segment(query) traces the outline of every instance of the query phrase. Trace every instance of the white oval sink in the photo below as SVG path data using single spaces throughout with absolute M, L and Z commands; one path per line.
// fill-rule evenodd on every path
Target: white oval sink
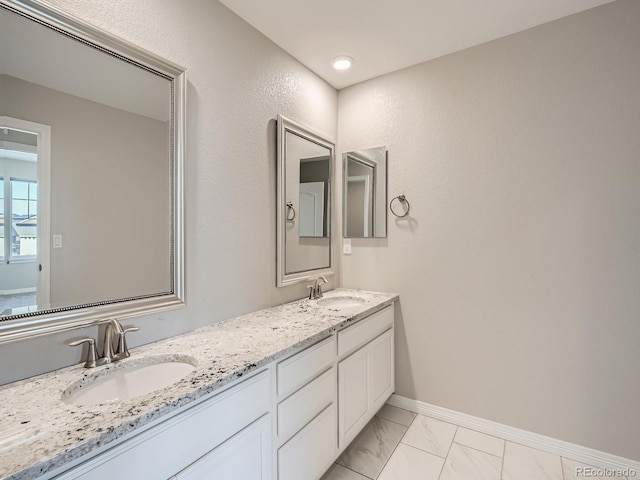
M 180 360 L 166 357 L 152 357 L 143 363 L 135 363 L 130 366 L 105 372 L 99 372 L 93 377 L 85 378 L 73 384 L 63 392 L 62 399 L 66 403 L 74 405 L 93 405 L 125 401 L 169 386 L 177 382 L 191 373 L 196 369 L 194 362 L 190 363 L 183 356 Z
M 358 306 L 364 303 L 364 299 L 358 297 L 348 296 L 335 296 L 323 298 L 318 300 L 318 305 L 323 307 L 328 308 L 340 309 L 353 307 Z

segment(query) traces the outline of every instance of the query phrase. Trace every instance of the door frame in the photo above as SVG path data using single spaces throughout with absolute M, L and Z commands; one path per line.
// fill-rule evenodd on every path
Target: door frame
M 51 195 L 50 191 L 51 171 L 51 126 L 6 116 L 0 116 L 0 126 L 37 134 L 37 169 L 38 203 L 37 207 L 38 223 L 37 229 L 38 239 L 38 252 L 36 261 L 39 269 L 36 289 L 38 310 L 50 308 L 50 205 Z

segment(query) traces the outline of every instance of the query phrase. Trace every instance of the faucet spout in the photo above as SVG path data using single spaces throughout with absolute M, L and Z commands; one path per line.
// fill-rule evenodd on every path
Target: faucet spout
M 313 284 L 306 287 L 310 289 L 309 299 L 319 299 L 323 297 L 322 287 L 321 287 L 323 283 L 328 283 L 327 279 L 323 276 L 319 276 L 315 280 Z

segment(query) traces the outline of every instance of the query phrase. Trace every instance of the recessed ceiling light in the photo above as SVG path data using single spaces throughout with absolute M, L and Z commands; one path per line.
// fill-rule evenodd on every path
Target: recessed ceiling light
M 332 62 L 332 65 L 334 69 L 343 71 L 344 70 L 348 70 L 352 65 L 354 61 L 352 57 L 346 56 L 339 56 L 335 58 L 334 58 Z

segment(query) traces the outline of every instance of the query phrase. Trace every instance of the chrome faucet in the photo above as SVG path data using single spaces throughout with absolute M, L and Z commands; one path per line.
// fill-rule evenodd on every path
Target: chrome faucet
M 126 333 L 140 330 L 140 327 L 135 327 L 123 328 L 119 321 L 115 318 L 106 321 L 103 343 L 102 355 L 98 356 L 96 350 L 94 338 L 85 338 L 70 343 L 69 346 L 76 346 L 87 342 L 89 346 L 85 368 L 91 368 L 111 363 L 130 356 L 126 341 Z
M 306 287 L 310 290 L 308 299 L 319 299 L 323 297 L 322 284 L 328 283 L 327 279 L 323 276 L 319 276 L 319 277 L 315 279 L 313 285 L 309 285 Z

